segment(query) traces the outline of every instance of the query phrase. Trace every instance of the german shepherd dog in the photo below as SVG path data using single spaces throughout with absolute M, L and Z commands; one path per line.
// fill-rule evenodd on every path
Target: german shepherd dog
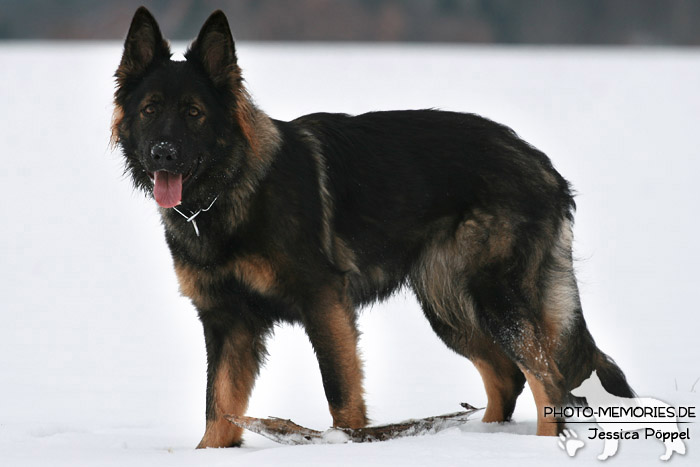
M 181 61 L 174 61 L 154 17 L 143 7 L 134 14 L 117 72 L 112 139 L 122 149 L 133 183 L 157 201 L 182 294 L 191 299 L 203 324 L 207 355 L 206 430 L 198 447 L 237 446 L 243 431 L 222 418 L 226 414 L 243 414 L 265 354 L 265 341 L 276 322 L 302 323 L 317 357 L 334 426 L 356 428 L 368 424 L 362 386 L 362 363 L 358 355 L 357 308 L 386 298 L 403 286 L 413 290 L 431 327 L 450 349 L 472 360 L 482 377 L 488 400 L 483 422 L 508 421 L 526 380 L 538 406 L 537 435 L 557 435 L 565 421 L 544 418 L 543 407 L 564 405 L 572 388 L 576 388 L 595 368 L 607 390 L 618 396 L 633 396 L 621 370 L 595 344 L 584 321 L 572 265 L 572 213 L 575 207 L 570 187 L 545 155 L 518 137 L 511 129 L 476 115 L 432 110 L 372 112 L 357 116 L 319 112 L 286 122 L 271 119 L 253 104 L 244 86 L 228 21 L 220 10 L 211 15 Z

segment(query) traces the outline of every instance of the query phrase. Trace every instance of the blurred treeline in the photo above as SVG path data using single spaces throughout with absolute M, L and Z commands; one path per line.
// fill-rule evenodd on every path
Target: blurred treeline
M 0 0 L 0 39 L 119 39 L 125 36 L 132 13 L 142 3 L 154 13 L 167 37 L 171 39 L 189 39 L 195 36 L 202 23 L 213 10 L 222 8 L 229 18 L 236 39 L 251 40 L 298 41 L 401 41 L 531 44 L 631 44 L 654 45 L 700 45 L 700 0 L 152 0 L 126 0 L 104 1 L 82 0 Z

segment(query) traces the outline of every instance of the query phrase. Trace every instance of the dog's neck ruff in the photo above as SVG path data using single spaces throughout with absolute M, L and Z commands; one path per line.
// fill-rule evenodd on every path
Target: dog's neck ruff
M 172 207 L 176 212 L 185 218 L 188 223 L 192 223 L 194 229 L 197 236 L 199 237 L 200 233 L 195 219 L 200 213 L 204 212 L 209 211 L 217 200 L 219 196 L 217 195 L 207 208 L 202 208 L 195 212 L 191 210 L 189 216 L 185 214 L 176 207 Z

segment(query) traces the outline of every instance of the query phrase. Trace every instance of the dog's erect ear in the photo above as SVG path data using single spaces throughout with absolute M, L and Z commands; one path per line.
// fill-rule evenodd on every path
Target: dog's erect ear
M 171 54 L 167 41 L 163 38 L 156 20 L 148 10 L 142 6 L 136 12 L 132 20 L 125 42 L 123 56 L 116 75 L 120 83 L 132 76 L 137 76 L 144 72 L 148 66 L 157 61 L 170 59 Z
M 217 87 L 221 87 L 232 84 L 240 79 L 240 70 L 237 65 L 234 42 L 226 16 L 221 10 L 217 10 L 208 18 L 202 27 L 197 38 L 191 45 L 185 56 L 189 60 L 198 61 Z

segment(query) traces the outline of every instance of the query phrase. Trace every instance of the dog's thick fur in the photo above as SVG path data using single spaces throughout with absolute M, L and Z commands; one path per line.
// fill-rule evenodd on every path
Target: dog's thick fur
M 596 368 L 607 390 L 621 396 L 633 395 L 620 369 L 597 348 L 584 322 L 572 266 L 572 211 L 575 208 L 569 185 L 554 169 L 548 157 L 522 140 L 509 128 L 475 115 L 430 110 L 374 112 L 357 116 L 317 113 L 286 122 L 272 120 L 252 104 L 243 84 L 226 16 L 218 10 L 207 21 L 181 62 L 171 61 L 169 47 L 152 15 L 143 7 L 135 13 L 117 72 L 112 141 L 122 148 L 134 184 L 151 195 L 157 174 L 184 180 L 174 191 L 185 215 L 212 206 L 196 218 L 199 233 L 171 205 L 177 198 L 156 196 L 182 293 L 194 302 L 204 327 L 208 361 L 206 431 L 199 447 L 241 444 L 241 430 L 224 420 L 221 415 L 243 413 L 265 353 L 265 340 L 276 321 L 302 323 L 317 355 L 324 387 L 335 427 L 360 427 L 368 423 L 362 389 L 362 365 L 357 353 L 356 308 L 388 297 L 402 286 L 412 288 L 432 328 L 449 348 L 473 361 L 482 376 L 489 402 L 483 421 L 508 421 L 527 379 L 541 415 L 545 405 L 562 405 L 575 387 Z M 537 434 L 557 434 L 563 422 L 547 423 L 541 416 Z

